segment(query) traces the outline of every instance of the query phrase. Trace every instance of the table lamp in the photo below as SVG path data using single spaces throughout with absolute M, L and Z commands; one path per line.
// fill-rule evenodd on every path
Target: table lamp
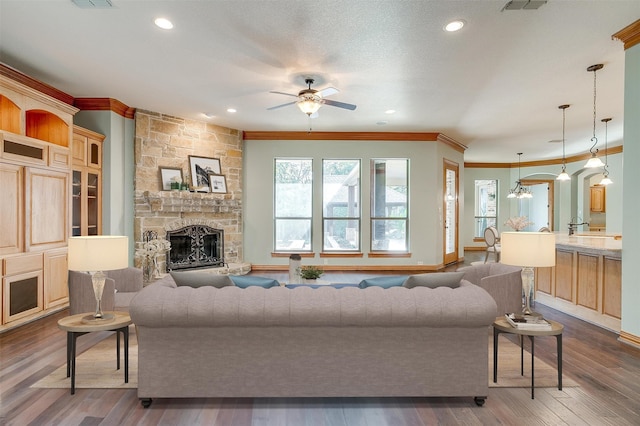
M 523 314 L 528 315 L 534 314 L 530 306 L 530 300 L 532 289 L 534 289 L 534 274 L 533 267 L 546 267 L 555 266 L 555 234 L 547 232 L 503 232 L 501 235 L 501 263 L 510 265 L 519 266 L 523 268 L 521 273 L 523 289 L 525 296 L 525 305 L 523 309 Z
M 101 309 L 101 302 L 106 276 L 103 271 L 128 268 L 128 236 L 83 236 L 69 238 L 68 247 L 68 270 L 87 272 L 91 274 L 94 293 L 96 300 L 96 314 L 85 316 L 82 321 L 108 321 L 114 318 L 113 314 L 103 313 Z

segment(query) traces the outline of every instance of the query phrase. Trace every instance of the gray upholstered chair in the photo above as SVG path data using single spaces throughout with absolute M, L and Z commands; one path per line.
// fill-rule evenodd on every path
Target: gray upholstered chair
M 504 313 L 522 312 L 522 287 L 521 268 L 514 266 L 491 262 L 487 264 L 482 264 L 465 267 L 457 269 L 458 272 L 465 272 L 464 279 L 485 289 L 494 299 L 497 305 L 497 317 L 506 314 Z
M 486 249 L 486 253 L 484 263 L 487 263 L 490 254 L 493 253 L 495 257 L 495 261 L 496 263 L 500 261 L 501 248 L 499 234 L 497 230 L 494 226 L 488 226 L 484 231 L 484 239 L 487 246 Z
M 143 288 L 143 279 L 142 270 L 135 268 L 129 267 L 124 269 L 109 271 L 105 271 L 106 278 L 102 298 L 101 305 L 103 311 L 121 311 L 128 312 L 131 299 Z M 89 312 L 95 312 L 96 304 L 92 283 L 91 275 L 87 273 L 74 271 L 69 271 L 68 279 L 69 293 L 70 315 Z

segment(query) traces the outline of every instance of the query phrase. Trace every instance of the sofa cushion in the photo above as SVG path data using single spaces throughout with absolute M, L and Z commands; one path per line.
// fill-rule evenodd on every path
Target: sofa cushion
M 230 278 L 236 286 L 241 288 L 245 288 L 253 286 L 257 286 L 265 288 L 269 288 L 279 286 L 279 282 L 274 279 L 264 277 L 249 275 L 231 275 Z
M 195 288 L 205 286 L 212 286 L 218 288 L 229 286 L 234 286 L 234 282 L 226 275 L 222 275 L 200 272 L 183 272 L 171 271 L 170 274 L 177 286 L 187 286 Z
M 402 286 L 406 280 L 408 276 L 379 276 L 381 277 L 367 278 L 362 280 L 358 285 L 361 288 L 371 287 L 373 286 L 377 287 L 388 288 L 398 286 Z
M 409 288 L 417 287 L 419 286 L 432 288 L 441 287 L 445 287 L 456 288 L 460 286 L 460 282 L 464 276 L 464 272 L 444 272 L 442 273 L 430 273 L 411 275 L 407 278 L 403 285 L 404 287 Z

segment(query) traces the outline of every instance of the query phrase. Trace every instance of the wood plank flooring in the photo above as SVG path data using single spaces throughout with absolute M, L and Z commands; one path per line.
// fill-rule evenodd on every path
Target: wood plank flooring
M 485 406 L 477 407 L 471 398 L 354 398 L 156 399 L 148 410 L 141 407 L 135 390 L 97 389 L 77 389 L 75 396 L 63 389 L 31 389 L 30 385 L 65 363 L 65 334 L 57 328 L 57 320 L 69 314 L 64 311 L 0 334 L 0 425 L 218 425 L 227 426 L 262 425 L 340 425 L 347 426 L 408 425 L 640 425 L 640 350 L 619 343 L 615 334 L 538 304 L 535 308 L 547 317 L 564 324 L 564 373 L 581 385 L 559 391 L 553 388 L 536 388 L 536 399 L 531 401 L 529 389 L 490 388 Z M 555 338 L 536 338 L 536 355 L 555 366 L 556 361 Z M 336 282 L 357 282 L 366 275 L 357 273 L 328 273 L 322 278 Z M 78 339 L 80 353 L 103 338 L 108 334 L 94 333 Z

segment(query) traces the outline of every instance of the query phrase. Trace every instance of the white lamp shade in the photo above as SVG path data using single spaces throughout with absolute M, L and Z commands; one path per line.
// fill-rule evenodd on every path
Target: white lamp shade
M 68 270 L 91 272 L 121 269 L 128 267 L 128 236 L 84 236 L 82 237 L 73 237 L 69 238 L 68 247 Z
M 547 267 L 555 265 L 555 234 L 547 232 L 504 232 L 500 234 L 501 250 L 501 263 L 524 267 Z

